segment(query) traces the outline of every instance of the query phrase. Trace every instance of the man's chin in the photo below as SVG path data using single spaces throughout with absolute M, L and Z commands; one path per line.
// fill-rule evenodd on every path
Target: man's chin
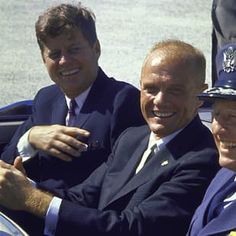
M 151 125 L 153 124 L 149 125 L 149 127 L 152 132 L 158 136 L 156 137 L 161 137 L 159 138 L 163 137 L 165 128 L 163 125 L 158 125 L 160 124 L 156 125 L 157 124 L 153 125 Z
M 236 172 L 236 160 L 234 159 L 229 158 L 224 156 L 220 156 L 219 161 L 220 166 L 231 170 L 235 172 Z

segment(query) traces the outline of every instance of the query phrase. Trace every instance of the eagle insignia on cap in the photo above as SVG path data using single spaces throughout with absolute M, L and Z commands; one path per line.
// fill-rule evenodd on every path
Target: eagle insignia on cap
M 234 47 L 229 47 L 223 54 L 223 70 L 227 73 L 233 72 L 235 70 L 236 62 L 236 51 L 232 48 Z

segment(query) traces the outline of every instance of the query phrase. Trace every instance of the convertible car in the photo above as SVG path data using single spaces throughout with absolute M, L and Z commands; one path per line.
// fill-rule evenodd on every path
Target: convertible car
M 0 153 L 5 145 L 8 143 L 17 127 L 32 114 L 32 101 L 30 100 L 25 100 L 23 101 L 17 102 L 4 107 L 0 108 Z M 199 109 L 199 113 L 202 120 L 205 124 L 207 126 L 210 128 L 211 122 L 211 110 L 209 106 L 205 105 Z
M 15 103 L 11 104 L 7 106 L 0 108 L 0 153 L 1 153 L 5 145 L 9 142 L 17 127 L 27 119 L 31 115 L 32 111 L 32 100 L 25 100 Z M 0 212 L 0 236 L 26 236 L 27 234 L 16 224 L 10 219 L 6 216 Z M 205 105 L 199 109 L 199 113 L 202 120 L 204 124 L 210 128 L 211 124 L 211 110 L 209 106 Z

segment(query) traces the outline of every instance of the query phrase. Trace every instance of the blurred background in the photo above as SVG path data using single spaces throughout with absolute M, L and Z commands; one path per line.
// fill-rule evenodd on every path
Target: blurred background
M 139 80 L 142 63 L 147 52 L 156 41 L 172 38 L 182 40 L 192 44 L 203 51 L 207 60 L 207 82 L 211 87 L 211 15 L 211 6 L 212 2 L 208 0 L 143 0 L 122 0 L 118 1 L 112 0 L 83 0 L 82 4 L 92 9 L 96 16 L 97 32 L 101 45 L 102 51 L 100 59 L 100 64 L 107 74 L 114 77 L 118 80 L 124 80 L 131 83 L 139 88 Z M 26 99 L 32 99 L 39 88 L 51 84 L 51 81 L 42 62 L 40 53 L 35 36 L 34 25 L 40 13 L 50 6 L 64 2 L 71 2 L 75 3 L 79 1 L 31 0 L 18 1 L 12 0 L 5 1 L 1 0 L 0 5 L 0 27 L 1 31 L 0 38 L 0 106 L 4 106 L 11 103 Z

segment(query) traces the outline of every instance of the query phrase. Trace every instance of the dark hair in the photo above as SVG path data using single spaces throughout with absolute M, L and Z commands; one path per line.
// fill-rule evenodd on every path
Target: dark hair
M 74 29 L 78 28 L 91 46 L 96 42 L 97 38 L 95 22 L 95 16 L 93 12 L 87 8 L 83 7 L 80 3 L 75 5 L 69 4 L 61 4 L 57 6 L 52 7 L 48 9 L 41 15 L 39 17 L 35 25 L 37 41 L 42 52 L 43 46 L 46 41 L 48 37 L 52 38 L 60 35 L 68 31 L 68 33 Z

